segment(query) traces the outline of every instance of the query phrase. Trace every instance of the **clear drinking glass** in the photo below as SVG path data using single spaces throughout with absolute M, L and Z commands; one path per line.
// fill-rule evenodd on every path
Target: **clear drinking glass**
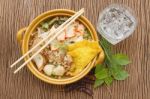
M 97 29 L 100 34 L 101 35 L 112 44 L 114 45 L 118 43 L 126 38 L 131 35 L 134 31 L 137 25 L 137 21 L 133 12 L 129 7 L 122 5 L 118 4 L 114 4 L 112 5 L 111 5 L 106 8 L 102 11 L 103 12 L 99 14 L 99 17 L 97 25 Z

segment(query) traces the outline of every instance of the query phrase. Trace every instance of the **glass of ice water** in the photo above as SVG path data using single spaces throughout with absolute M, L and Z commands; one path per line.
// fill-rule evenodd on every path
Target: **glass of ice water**
M 116 4 L 112 4 L 114 5 L 111 5 L 106 8 L 101 12 L 103 13 L 100 13 L 97 25 L 97 29 L 100 34 L 107 40 L 112 44 L 114 45 L 118 43 L 126 38 L 131 35 L 134 31 L 137 25 L 137 22 L 135 16 L 133 12 L 130 8 L 123 5 Z

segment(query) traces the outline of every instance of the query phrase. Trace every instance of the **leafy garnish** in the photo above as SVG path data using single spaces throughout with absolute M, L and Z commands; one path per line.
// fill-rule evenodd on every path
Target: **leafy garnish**
M 60 18 L 56 17 L 54 18 L 49 21 L 48 20 L 48 25 L 51 26 L 58 22 L 60 20 L 58 19 Z
M 103 79 L 108 77 L 108 69 L 106 68 L 101 69 L 98 73 L 95 74 L 95 75 L 97 79 Z
M 45 21 L 40 23 L 42 27 L 42 29 L 46 30 L 46 31 L 56 23 L 58 23 L 59 20 L 58 17 L 56 17 L 54 18 L 45 20 Z
M 112 56 L 113 61 L 117 64 L 120 65 L 126 65 L 130 63 L 131 63 L 131 62 L 127 56 L 123 54 L 116 54 Z
M 104 80 L 98 79 L 96 79 L 94 84 L 94 88 L 95 88 L 102 85 L 104 82 Z
M 130 75 L 124 70 L 120 70 L 122 71 L 119 71 L 113 75 L 114 79 L 119 80 L 124 80 Z
M 88 40 L 92 38 L 91 35 L 90 31 L 87 29 L 84 30 L 85 32 L 83 36 L 83 38 Z
M 94 88 L 95 88 L 102 85 L 103 83 L 107 85 L 111 85 L 114 79 L 115 80 L 124 80 L 130 75 L 127 73 L 128 72 L 124 70 L 124 65 L 126 65 L 130 63 L 131 63 L 131 62 L 127 56 L 123 54 L 113 54 L 112 49 L 112 45 L 107 41 L 103 38 L 102 38 L 100 42 L 100 44 L 102 47 L 104 51 L 105 55 L 105 59 L 103 64 L 100 64 L 96 65 L 95 74 L 96 79 L 95 81 Z
M 107 85 L 111 85 L 113 81 L 113 77 L 109 76 L 108 77 L 104 79 L 104 80 L 106 84 Z
M 104 51 L 105 55 L 105 62 L 104 63 L 108 65 L 109 65 L 112 60 L 111 61 L 112 49 L 112 45 L 107 41 L 103 38 L 102 38 L 100 42 L 100 44 L 102 47 Z
M 103 66 L 101 64 L 97 64 L 99 65 L 96 65 L 95 71 L 95 75 L 97 73 L 102 69 L 103 69 Z
M 67 44 L 63 43 L 62 43 L 60 44 L 59 45 L 59 50 L 66 52 L 68 47 Z
M 42 22 L 44 23 L 41 23 L 43 29 L 48 29 L 49 28 L 49 24 L 46 22 Z

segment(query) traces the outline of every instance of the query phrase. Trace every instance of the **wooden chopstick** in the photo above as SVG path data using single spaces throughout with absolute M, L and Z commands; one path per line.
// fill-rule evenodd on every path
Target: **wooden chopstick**
M 71 22 L 74 22 L 82 13 L 83 15 L 84 9 L 82 9 L 79 11 L 65 22 L 55 30 L 50 32 L 55 33 L 56 33 L 51 39 L 46 42 L 46 44 L 45 44 L 35 53 L 26 61 L 24 62 L 26 63 L 24 63 L 18 68 L 13 72 L 16 73 L 22 68 L 29 62 L 40 52 L 52 41 L 67 27 L 71 24 L 73 23 Z M 24 55 L 14 63 L 10 66 L 13 67 L 15 65 L 24 58 L 30 53 L 38 46 L 49 38 L 49 36 L 43 40 L 36 45 Z

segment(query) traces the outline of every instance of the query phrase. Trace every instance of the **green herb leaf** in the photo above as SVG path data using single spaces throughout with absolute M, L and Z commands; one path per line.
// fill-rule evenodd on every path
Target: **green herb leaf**
M 59 18 L 57 17 L 56 17 L 52 19 L 48 22 L 49 27 L 50 26 L 51 26 L 55 24 L 57 21 L 58 23 Z
M 107 77 L 108 77 L 108 69 L 104 68 L 102 69 L 94 75 L 97 77 L 95 78 L 99 79 L 103 79 Z
M 100 79 L 96 79 L 94 84 L 94 88 L 95 88 L 102 85 L 104 82 L 104 80 Z
M 123 54 L 116 54 L 112 56 L 112 59 L 116 64 L 121 65 L 126 65 L 130 63 L 131 63 L 131 62 L 127 56 Z
M 97 73 L 104 68 L 102 65 L 103 64 L 98 64 L 97 66 L 96 64 L 95 73 L 96 74 Z
M 103 38 L 102 38 L 100 42 L 101 45 L 103 49 L 106 56 L 106 59 L 110 61 L 111 63 L 112 50 L 112 46 L 108 41 Z
M 96 66 L 95 73 L 96 79 L 95 84 L 94 86 L 96 87 L 102 85 L 104 82 L 107 86 L 108 85 L 112 84 L 113 80 L 124 80 L 130 75 L 123 69 L 125 68 L 121 65 L 126 65 L 130 63 L 129 59 L 126 55 L 122 54 L 117 54 L 113 55 L 112 50 L 112 45 L 107 41 L 103 38 L 102 38 L 100 42 L 101 45 L 104 51 L 105 55 L 105 60 L 103 64 L 100 64 Z
M 68 47 L 67 44 L 63 43 L 65 44 L 60 44 L 59 47 L 60 50 L 66 52 Z
M 90 31 L 87 29 L 85 29 L 85 32 L 83 36 L 84 39 L 91 39 L 92 38 L 91 35 Z
M 113 73 L 114 79 L 119 80 L 124 80 L 130 75 L 124 70 L 120 71 L 119 71 L 114 74 Z
M 107 85 L 111 85 L 113 81 L 113 78 L 110 76 L 104 79 L 104 80 L 106 84 Z
M 123 67 L 120 65 L 113 65 L 115 64 L 111 65 L 112 66 L 108 69 L 111 71 L 111 74 L 114 74 L 118 72 L 123 70 Z
M 49 24 L 47 22 L 43 22 L 45 23 L 42 23 L 42 28 L 44 29 L 48 29 L 49 28 Z

